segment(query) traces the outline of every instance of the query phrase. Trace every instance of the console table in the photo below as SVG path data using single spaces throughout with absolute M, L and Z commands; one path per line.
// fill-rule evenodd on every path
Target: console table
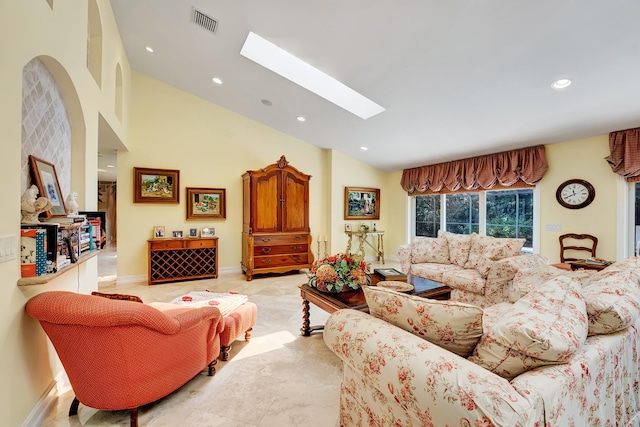
M 384 231 L 344 231 L 349 237 L 346 251 L 347 255 L 351 253 L 352 240 L 355 235 L 358 239 L 358 251 L 356 254 L 360 256 L 364 259 L 365 255 L 365 244 L 374 250 L 378 261 L 382 261 L 383 265 L 385 263 L 384 258 L 384 248 L 383 239 Z M 376 238 L 375 245 L 366 238 L 369 236 L 373 236 Z
M 217 250 L 218 242 L 218 237 L 203 237 L 199 238 L 154 238 L 148 240 L 148 281 L 149 285 L 165 282 L 206 278 L 217 278 L 218 274 Z

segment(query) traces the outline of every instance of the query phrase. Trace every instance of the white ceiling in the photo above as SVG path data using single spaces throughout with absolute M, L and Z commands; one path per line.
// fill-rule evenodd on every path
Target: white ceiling
M 319 147 L 334 149 L 378 168 L 390 171 L 540 144 L 545 144 L 605 134 L 611 131 L 640 126 L 640 0 L 320 0 L 111 0 L 117 24 L 133 69 Z M 316 67 L 386 108 L 384 112 L 365 121 L 241 56 L 239 52 L 250 30 Z M 190 21 L 193 7 L 219 21 L 215 34 L 210 33 Z M 569 88 L 559 91 L 550 88 L 551 83 L 560 77 L 574 80 Z M 212 77 L 222 78 L 224 85 L 212 84 Z M 270 108 L 260 103 L 263 98 L 273 102 Z M 295 120 L 298 114 L 308 118 L 305 123 Z M 151 55 L 144 48 L 149 45 L 156 51 Z

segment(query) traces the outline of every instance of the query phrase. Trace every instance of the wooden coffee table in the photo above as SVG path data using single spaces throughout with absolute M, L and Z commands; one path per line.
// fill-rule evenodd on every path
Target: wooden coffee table
M 309 313 L 311 303 L 329 313 L 348 308 L 368 312 L 369 310 L 365 298 L 364 293 L 362 289 L 339 293 L 323 293 L 312 287 L 307 284 L 303 284 L 299 286 L 301 294 L 303 307 L 303 324 L 301 329 L 301 335 L 308 336 L 314 331 L 319 330 L 323 330 L 324 325 L 310 326 Z M 406 293 L 426 298 L 445 300 L 449 300 L 451 289 L 443 284 L 416 277 L 408 276 L 406 281 L 414 286 L 414 290 Z

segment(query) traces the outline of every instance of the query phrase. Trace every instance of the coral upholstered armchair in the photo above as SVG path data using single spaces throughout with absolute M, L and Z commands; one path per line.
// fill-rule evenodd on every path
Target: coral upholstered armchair
M 131 409 L 131 426 L 137 426 L 137 408 L 166 396 L 183 385 L 207 367 L 211 376 L 220 351 L 219 337 L 224 325 L 220 312 L 216 307 L 182 308 L 164 311 L 136 302 L 110 299 L 61 291 L 42 292 L 27 303 L 26 310 L 29 315 L 37 319 L 53 344 L 66 372 L 76 396 L 71 406 L 69 416 L 77 414 L 79 402 L 93 408 L 105 410 Z

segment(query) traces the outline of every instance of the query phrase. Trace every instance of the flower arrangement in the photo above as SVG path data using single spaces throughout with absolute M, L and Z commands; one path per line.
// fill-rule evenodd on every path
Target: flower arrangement
M 370 284 L 370 277 L 368 273 L 368 265 L 363 261 L 350 255 L 340 253 L 335 255 L 330 256 L 314 261 L 311 267 L 309 277 L 309 285 L 325 292 L 341 292 L 358 289 L 362 286 Z

